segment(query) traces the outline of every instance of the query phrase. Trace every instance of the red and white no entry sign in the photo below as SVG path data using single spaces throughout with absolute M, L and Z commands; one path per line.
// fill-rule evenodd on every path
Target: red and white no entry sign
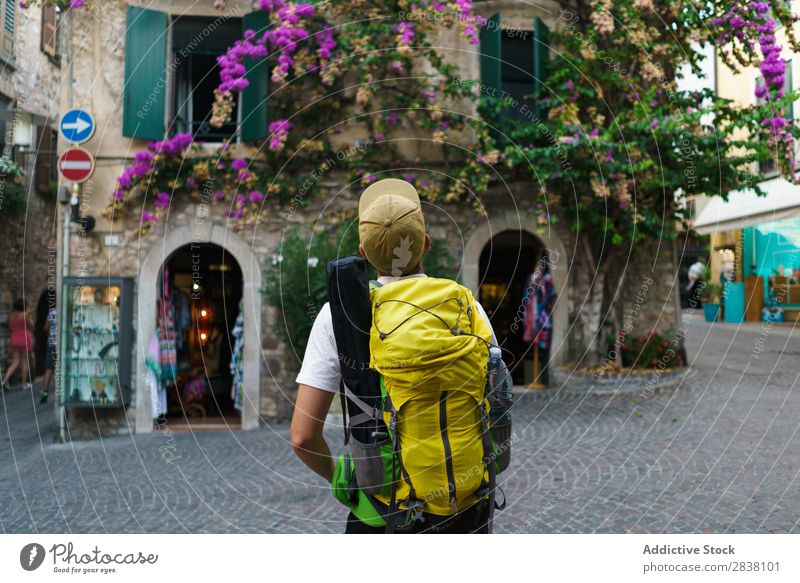
M 77 183 L 83 182 L 91 176 L 94 170 L 95 162 L 92 154 L 82 148 L 75 147 L 69 149 L 62 154 L 58 161 L 58 168 L 64 178 L 69 181 Z

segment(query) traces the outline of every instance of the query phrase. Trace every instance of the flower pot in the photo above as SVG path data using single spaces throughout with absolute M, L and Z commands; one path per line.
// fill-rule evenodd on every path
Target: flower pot
M 720 307 L 720 304 L 712 304 L 706 303 L 703 307 L 705 319 L 706 322 L 714 322 L 717 320 Z

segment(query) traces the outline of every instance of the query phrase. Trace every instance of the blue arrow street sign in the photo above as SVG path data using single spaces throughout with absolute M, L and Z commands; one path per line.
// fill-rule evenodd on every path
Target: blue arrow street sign
M 62 117 L 60 123 L 60 132 L 67 141 L 77 144 L 83 143 L 91 138 L 95 130 L 95 123 L 93 118 L 87 111 L 79 109 L 74 109 L 65 113 Z

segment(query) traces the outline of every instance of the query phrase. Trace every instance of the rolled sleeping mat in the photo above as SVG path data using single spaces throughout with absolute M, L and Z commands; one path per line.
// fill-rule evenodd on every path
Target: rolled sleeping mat
M 359 256 L 347 256 L 328 263 L 326 272 L 328 297 L 332 316 L 334 332 L 344 386 L 362 402 L 358 404 L 352 399 L 347 397 L 347 411 L 352 437 L 362 444 L 368 444 L 385 437 L 388 433 L 383 420 L 365 419 L 364 408 L 378 408 L 382 402 L 378 373 L 369 367 L 370 359 L 369 343 L 372 313 L 372 307 L 369 294 L 369 279 L 367 262 Z

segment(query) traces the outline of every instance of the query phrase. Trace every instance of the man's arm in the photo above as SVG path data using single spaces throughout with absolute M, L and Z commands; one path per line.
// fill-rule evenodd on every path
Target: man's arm
M 307 466 L 328 481 L 332 481 L 335 462 L 331 455 L 330 449 L 323 436 L 324 423 L 335 393 L 300 383 L 291 425 L 291 441 L 294 451 Z

